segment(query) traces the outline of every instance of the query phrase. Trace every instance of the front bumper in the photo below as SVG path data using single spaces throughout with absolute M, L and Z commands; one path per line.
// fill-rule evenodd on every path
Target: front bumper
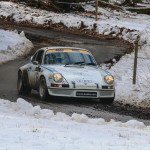
M 56 96 L 65 97 L 69 97 L 84 98 L 113 98 L 115 94 L 115 89 L 90 89 L 92 90 L 88 89 L 76 89 L 60 88 L 48 88 L 49 95 Z

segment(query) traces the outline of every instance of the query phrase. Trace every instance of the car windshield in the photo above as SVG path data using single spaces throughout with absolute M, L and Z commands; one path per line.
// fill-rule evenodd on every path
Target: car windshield
M 44 64 L 62 64 L 67 65 L 74 64 L 78 65 L 77 64 L 83 65 L 81 64 L 90 65 L 96 65 L 96 62 L 92 56 L 93 55 L 87 54 L 89 53 L 73 52 L 49 52 L 51 53 L 47 53 L 45 56 L 44 60 Z

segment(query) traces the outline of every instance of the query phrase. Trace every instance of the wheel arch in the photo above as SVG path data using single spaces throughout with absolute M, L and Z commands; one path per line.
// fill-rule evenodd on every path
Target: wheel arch
M 46 83 L 46 85 L 48 85 L 47 82 L 48 82 L 44 74 L 41 74 L 39 78 L 39 85 L 42 78 L 44 78 Z
M 40 76 L 40 80 L 42 77 L 46 80 L 45 76 L 42 74 Z
M 52 74 L 52 73 L 46 70 L 44 71 L 40 74 L 39 78 L 40 80 L 43 76 L 45 80 L 48 87 L 50 85 L 50 81 L 49 78 Z

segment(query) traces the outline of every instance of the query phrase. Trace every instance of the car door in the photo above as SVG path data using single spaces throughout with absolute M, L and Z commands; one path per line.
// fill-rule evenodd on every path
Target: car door
M 38 89 L 38 83 L 40 70 L 40 66 L 42 62 L 44 51 L 45 50 L 39 50 L 33 57 L 31 62 L 30 71 L 31 72 L 28 72 L 30 86 L 34 89 Z

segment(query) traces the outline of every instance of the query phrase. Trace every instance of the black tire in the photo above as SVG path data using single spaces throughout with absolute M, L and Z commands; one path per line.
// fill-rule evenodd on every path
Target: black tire
M 32 91 L 31 87 L 30 87 L 25 84 L 23 75 L 21 71 L 18 73 L 17 87 L 18 93 L 22 95 L 22 94 L 26 95 L 30 95 L 31 93 L 31 89 Z
M 45 78 L 43 77 L 41 77 L 39 87 L 39 95 L 42 100 L 46 100 L 48 97 L 49 96 L 47 87 Z
M 100 99 L 100 102 L 103 104 L 109 104 L 109 105 L 113 103 L 114 101 L 114 97 L 110 98 L 104 98 Z

